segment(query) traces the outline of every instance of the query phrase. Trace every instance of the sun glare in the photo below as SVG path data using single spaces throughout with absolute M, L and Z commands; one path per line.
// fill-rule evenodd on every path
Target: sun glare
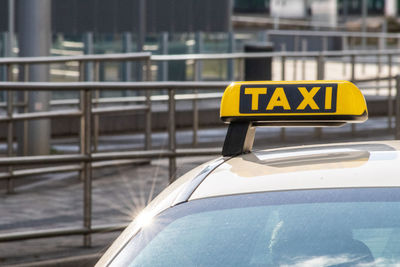
M 152 222 L 153 220 L 153 216 L 149 215 L 151 214 L 145 212 L 141 212 L 137 217 L 136 220 L 138 224 L 141 228 L 149 226 Z

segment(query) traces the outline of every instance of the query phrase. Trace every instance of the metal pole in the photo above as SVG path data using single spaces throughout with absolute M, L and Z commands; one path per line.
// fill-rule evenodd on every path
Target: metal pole
M 388 83 L 388 128 L 390 132 L 392 130 L 392 126 L 393 108 L 392 89 L 392 80 L 393 79 L 389 78 Z M 388 76 L 391 77 L 392 77 L 392 55 L 389 55 L 388 58 Z
M 297 78 L 297 57 L 293 58 L 293 80 L 296 80 Z M 294 52 L 298 51 L 299 39 L 298 35 L 294 36 L 294 48 L 293 50 Z
M 123 52 L 125 53 L 129 53 L 133 51 L 132 46 L 132 34 L 129 32 L 124 32 L 123 35 Z M 122 80 L 125 81 L 131 81 L 132 63 L 129 61 L 124 61 L 123 63 L 122 76 Z M 123 96 L 127 96 L 127 92 L 125 89 L 123 92 Z
M 176 108 L 175 99 L 175 93 L 174 89 L 169 89 L 169 126 L 168 130 L 169 142 L 169 149 L 174 155 L 169 158 L 169 182 L 172 183 L 176 178 L 176 158 L 175 154 L 176 150 L 176 138 L 175 117 L 175 106 Z
M 8 39 L 9 39 L 8 35 L 10 35 L 6 32 L 2 33 L 1 34 L 2 40 L 1 44 L 3 47 L 7 47 L 9 42 Z M 7 66 L 3 65 L 0 66 L 1 74 L 1 80 L 3 81 L 7 81 Z M 7 57 L 7 49 L 3 49 L 1 57 Z M 7 95 L 8 94 L 4 91 L 0 93 L 2 94 L 4 99 L 6 99 Z
M 198 142 L 198 127 L 199 122 L 198 105 L 197 99 L 196 99 L 198 95 L 198 90 L 194 89 L 196 90 L 193 90 L 193 95 L 194 93 L 195 98 L 192 103 L 193 105 L 193 118 L 192 116 L 193 122 L 192 130 L 193 134 L 192 139 L 192 144 L 193 146 L 197 146 Z M 195 65 L 195 75 L 196 73 L 195 80 L 198 81 L 199 81 L 200 78 L 198 76 L 199 72 L 197 71 L 200 66 L 200 62 L 199 60 L 195 60 L 194 67 Z
M 365 50 L 366 50 L 366 39 L 365 34 L 367 30 L 367 20 L 366 22 L 368 10 L 367 9 L 367 0 L 362 0 L 362 15 L 361 30 L 363 34 L 362 41 L 362 49 Z
M 146 113 L 145 136 L 145 148 L 146 150 L 150 150 L 152 145 L 152 116 L 151 118 L 152 113 L 151 92 L 150 90 L 146 90 L 145 94 L 146 98 L 146 104 L 147 108 Z M 151 61 L 149 58 L 146 62 L 146 79 L 147 81 L 151 81 Z
M 376 95 L 379 95 L 380 87 L 379 89 L 380 84 L 379 77 L 380 79 L 381 67 L 381 59 L 380 55 L 376 55 L 377 62 L 377 66 L 376 81 Z
M 8 0 L 8 30 L 9 36 L 8 43 L 7 56 L 13 56 L 14 39 L 15 27 L 15 0 Z
M 400 75 L 397 75 L 396 78 L 396 93 L 395 112 L 396 120 L 395 129 L 395 138 L 396 140 L 400 140 Z
M 239 66 L 238 64 L 239 70 L 239 80 L 244 81 L 245 79 L 244 71 L 244 67 L 245 63 L 244 65 L 245 60 L 244 58 L 240 58 L 239 61 Z
M 328 40 L 326 36 L 323 36 L 321 42 L 322 40 L 322 51 L 328 51 Z
M 88 142 L 90 147 L 90 139 L 91 135 L 90 128 L 90 115 L 89 117 L 91 110 L 91 99 L 89 98 L 86 90 L 80 90 L 80 109 L 82 113 L 80 120 L 80 153 L 84 155 L 90 152 L 90 148 L 88 151 Z M 85 228 L 90 228 L 91 224 L 91 166 L 90 162 L 82 162 L 81 165 L 80 178 L 83 183 L 83 224 Z M 85 78 L 85 65 L 83 62 L 79 62 L 79 78 L 82 82 Z M 91 246 L 91 235 L 84 235 L 83 242 L 84 246 Z M 88 105 L 90 109 L 88 111 Z
M 160 69 L 159 76 L 159 80 L 163 81 L 167 81 L 168 79 L 168 61 L 161 61 L 159 64 Z M 161 54 L 166 55 L 168 54 L 168 32 L 162 32 L 161 35 L 161 41 L 160 50 Z
M 317 79 L 319 80 L 323 80 L 325 76 L 324 73 L 325 75 L 325 65 L 324 58 L 322 54 L 320 54 L 317 58 Z
M 232 59 L 228 59 L 227 64 L 227 80 L 231 81 L 234 80 L 234 60 Z M 231 30 L 228 34 L 228 53 L 233 53 L 235 50 L 235 39 L 234 34 Z
M 93 133 L 93 151 L 96 152 L 98 151 L 99 140 L 100 130 L 100 126 L 99 115 L 97 114 L 96 113 L 93 117 L 93 128 L 94 126 Z M 100 71 L 99 67 L 100 63 L 99 61 L 95 61 L 94 63 L 93 78 L 94 81 L 99 81 L 99 71 Z M 100 92 L 99 90 L 95 90 L 95 101 L 96 99 L 95 107 L 98 107 L 99 105 Z
M 302 61 L 302 80 L 305 80 L 306 74 L 306 58 L 303 58 Z M 307 39 L 302 39 L 302 51 L 305 52 L 306 52 L 308 48 L 307 49 L 308 44 Z
M 196 32 L 195 37 L 195 45 L 196 43 L 195 49 L 195 53 L 201 54 L 204 50 L 203 47 L 203 42 L 204 36 L 202 32 Z M 201 60 L 197 60 L 198 64 L 195 74 L 195 80 L 197 76 L 197 78 L 200 82 L 202 79 L 202 75 L 203 65 Z
M 88 33 L 84 33 L 83 37 L 84 49 L 84 53 L 85 55 L 94 54 L 94 40 L 93 33 L 91 32 L 86 32 Z M 97 65 L 95 67 L 93 62 L 88 62 L 84 64 L 84 81 L 94 81 L 96 70 L 98 66 L 99 61 L 95 61 Z M 97 151 L 98 149 L 99 127 L 99 116 L 100 115 L 96 114 L 93 117 L 93 125 L 94 129 L 93 136 L 94 151 L 98 152 Z M 95 90 L 96 108 L 98 105 L 98 101 L 100 97 L 100 93 L 99 90 Z
M 13 155 L 13 139 L 14 135 L 13 126 L 13 122 L 11 119 L 13 116 L 13 112 L 14 92 L 10 90 L 7 93 L 7 115 L 10 119 L 7 123 L 7 153 L 8 157 L 12 157 Z M 12 179 L 13 173 L 13 169 L 10 165 L 8 168 L 9 175 L 10 177 L 11 178 L 7 179 L 7 193 L 10 193 L 9 194 L 14 192 L 13 180 Z M 7 65 L 7 71 L 8 81 L 12 81 L 12 65 Z
M 93 37 L 93 33 L 91 32 L 85 32 L 83 36 L 84 50 L 84 54 L 86 55 L 93 54 L 94 52 Z M 88 62 L 86 63 L 85 64 L 85 73 L 84 80 L 87 81 L 93 81 L 93 62 Z
M 348 43 L 347 38 L 346 36 L 342 36 L 342 50 L 343 50 L 347 51 L 348 49 Z M 346 74 L 346 62 L 343 57 L 343 76 L 347 75 Z M 344 6 L 347 4 L 343 3 Z
M 354 82 L 355 80 L 355 55 L 351 55 L 351 81 Z M 356 129 L 355 123 L 352 123 L 351 126 L 351 131 L 353 136 L 355 135 Z
M 198 127 L 199 122 L 198 105 L 197 98 L 194 98 L 192 103 L 193 107 L 193 129 L 192 144 L 193 146 L 197 146 L 198 142 L 198 131 L 199 125 Z M 201 81 L 202 79 L 202 75 L 203 65 L 201 60 L 195 60 L 194 63 L 194 73 L 195 75 L 194 80 L 197 81 Z M 204 37 L 202 33 L 201 32 L 197 32 L 195 37 L 196 41 L 196 53 L 202 53 L 203 49 L 203 41 Z M 198 93 L 198 92 L 196 89 L 192 91 L 196 97 Z
M 16 155 L 21 156 L 28 156 L 28 144 L 29 140 L 28 127 L 28 120 L 19 121 L 15 122 L 15 130 L 16 140 L 17 146 Z M 29 95 L 28 91 L 24 91 L 15 93 L 16 102 L 23 104 L 17 108 L 19 113 L 29 113 Z M 29 64 L 21 64 L 19 68 L 18 80 L 20 81 L 29 82 Z
M 355 80 L 355 55 L 351 55 L 351 81 L 354 82 Z
M 28 131 L 28 120 L 24 120 L 23 123 L 23 155 L 26 156 L 28 155 L 28 144 L 29 140 Z M 23 111 L 24 113 L 28 113 L 29 93 L 26 91 L 24 91 L 23 94 Z M 29 68 L 28 64 L 25 64 L 24 67 L 24 81 L 28 81 L 29 79 Z
M 138 27 L 137 38 L 137 52 L 142 52 L 145 43 L 146 29 L 146 0 L 138 0 L 139 6 L 138 10 L 137 8 L 136 19 Z M 136 62 L 137 69 L 136 67 L 136 77 L 138 81 L 142 81 L 143 79 L 143 65 L 141 61 Z
M 386 43 L 387 39 L 386 35 L 387 31 L 387 22 L 386 20 L 382 20 L 382 25 L 381 29 L 382 31 L 379 43 L 379 50 L 385 50 L 386 48 Z
M 317 80 L 324 80 L 325 74 L 325 65 L 324 58 L 322 54 L 320 54 L 317 58 Z M 314 128 L 314 134 L 316 138 L 322 138 L 322 128 L 320 127 L 316 127 L 318 128 Z
M 92 102 L 91 91 L 88 89 L 81 92 L 83 98 L 81 100 L 82 122 L 83 129 L 84 135 L 81 141 L 82 141 L 81 153 L 91 158 L 91 116 Z M 83 209 L 84 218 L 83 223 L 85 228 L 90 231 L 91 229 L 92 202 L 92 173 L 91 162 L 83 162 L 83 187 L 84 211 Z M 84 234 L 84 246 L 91 246 L 91 234 Z
M 285 66 L 286 58 L 287 57 L 283 56 L 281 58 L 281 77 L 282 81 L 285 81 Z M 280 133 L 280 137 L 281 141 L 285 141 L 286 137 L 286 129 L 283 127 L 281 127 Z M 284 45 L 282 48 L 283 51 L 284 47 Z
M 19 56 L 23 57 L 32 56 L 49 56 L 51 37 L 51 0 L 20 0 L 18 3 L 18 18 Z M 49 119 L 28 121 L 29 134 L 28 151 L 28 155 L 41 155 L 48 154 L 50 150 L 50 146 L 51 128 Z M 29 112 L 49 111 L 49 103 L 51 96 L 50 92 L 37 91 L 29 93 Z M 48 81 L 49 76 L 49 66 L 44 64 L 38 65 L 34 64 L 30 66 L 30 80 L 40 82 Z

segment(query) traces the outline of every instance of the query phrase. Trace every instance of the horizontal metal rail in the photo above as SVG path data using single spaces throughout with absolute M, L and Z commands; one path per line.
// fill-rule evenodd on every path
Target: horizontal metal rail
M 28 82 L 30 83 L 22 82 L 0 82 L 0 90 L 25 91 L 36 91 L 40 90 L 45 91 L 66 91 L 89 90 L 144 90 L 181 89 L 197 89 L 202 90 L 219 89 L 227 87 L 230 83 L 230 82 L 184 82 Z
M 64 110 L 60 111 L 39 112 L 29 113 L 23 113 L 13 114 L 10 116 L 0 116 L 0 122 L 17 121 L 31 119 L 55 118 L 66 117 L 78 117 L 82 115 L 82 112 L 78 110 Z
M 393 80 L 397 77 L 395 76 L 388 76 L 384 77 L 377 77 L 361 79 L 357 79 L 351 82 L 356 83 L 364 83 L 380 81 L 386 81 Z
M 361 56 L 386 55 L 400 55 L 400 51 L 395 49 L 388 49 L 386 50 L 376 50 L 372 52 L 369 50 L 361 50 L 319 51 L 290 51 L 270 52 L 242 53 L 226 53 L 194 54 L 170 55 L 153 55 L 150 53 L 135 53 L 92 55 L 69 56 L 33 57 L 23 57 L 17 58 L 13 57 L 5 58 L 0 58 L 0 65 L 27 64 L 37 64 L 42 63 L 46 64 L 57 63 L 62 63 L 74 61 L 86 62 L 105 61 L 120 61 L 139 60 L 162 61 L 197 60 L 238 59 L 272 57 L 315 57 L 320 56 L 329 57 L 352 56 L 350 55 Z M 395 35 L 400 37 L 400 33 Z
M 77 164 L 73 165 L 67 165 L 52 167 L 47 167 L 26 169 L 18 170 L 14 170 L 12 174 L 8 173 L 9 172 L 1 173 L 0 174 L 0 179 L 16 178 L 20 178 L 35 175 L 40 175 L 44 174 L 53 173 L 68 172 L 79 171 L 82 169 L 81 165 Z
M 130 106 L 110 107 L 93 108 L 91 113 L 94 114 L 115 114 L 122 113 L 126 114 L 139 111 L 144 111 L 149 110 L 149 107 L 146 105 L 130 105 Z
M 143 102 L 147 100 L 145 96 L 129 96 L 127 97 L 104 97 L 97 99 L 93 99 L 92 102 L 94 104 L 116 104 L 136 102 Z M 223 94 L 221 91 L 221 93 L 215 92 L 217 93 L 202 93 L 194 94 L 190 93 L 186 94 L 179 94 L 175 95 L 175 100 L 193 100 L 214 99 L 221 98 Z M 55 100 L 51 100 L 50 103 L 51 106 L 68 106 L 75 105 L 79 104 L 79 99 L 59 99 Z M 150 97 L 151 102 L 155 102 L 168 101 L 168 95 L 154 95 Z M 15 103 L 13 107 L 24 106 L 24 103 Z M 4 102 L 0 102 L 0 107 L 6 107 L 7 104 Z
M 361 32 L 339 31 L 319 31 L 297 30 L 269 30 L 265 32 L 270 35 L 274 35 L 295 36 L 306 36 L 329 37 L 351 37 L 382 38 L 389 38 L 400 39 L 400 34 L 396 33 L 374 32 Z
M 198 148 L 194 149 L 178 149 L 174 152 L 169 150 L 158 150 L 136 151 L 103 152 L 99 153 L 92 153 L 91 157 L 82 154 L 62 155 L 33 156 L 11 157 L 0 158 L 0 166 L 32 165 L 43 164 L 52 164 L 88 162 L 103 161 L 109 160 L 134 159 L 168 158 L 173 157 L 186 157 L 199 156 L 216 155 L 221 154 L 221 148 Z
M 294 57 L 292 58 L 317 57 L 321 56 L 326 57 L 333 57 L 356 56 L 377 56 L 400 55 L 400 51 L 396 49 L 388 49 L 386 50 L 376 50 L 372 52 L 369 50 L 356 50 L 358 51 L 351 50 L 329 51 L 304 51 L 300 52 L 294 51 L 266 52 L 244 53 L 235 53 L 203 54 L 194 54 L 172 55 L 153 55 L 151 58 L 152 61 L 168 61 L 191 60 L 202 60 L 233 59 L 258 58 L 279 57 L 287 57 L 285 58 Z
M 107 232 L 122 231 L 128 224 L 115 224 L 92 226 L 90 229 L 82 227 L 69 227 L 47 230 L 35 230 L 23 232 L 9 233 L 0 234 L 0 242 L 5 242 L 25 240 L 29 239 L 46 238 L 62 236 L 80 235 L 87 234 L 102 233 Z
M 22 178 L 35 175 L 42 175 L 52 173 L 74 172 L 83 170 L 81 164 L 73 164 L 71 165 L 66 165 L 51 167 L 32 168 L 28 169 L 15 170 L 11 173 L 7 172 L 0 173 L 0 179 L 17 178 Z M 130 164 L 141 164 L 149 161 L 145 159 L 130 159 L 128 160 L 115 160 L 105 161 L 93 162 L 91 165 L 93 169 L 103 168 L 107 167 L 116 166 L 120 166 Z
M 119 61 L 142 60 L 147 60 L 151 58 L 151 53 L 144 52 L 142 53 L 120 53 L 110 54 L 90 55 L 68 56 L 61 56 L 39 57 L 18 57 L 0 58 L 0 65 L 5 64 L 48 64 L 69 62 L 73 61 L 88 62 L 103 61 L 101 62 L 114 61 Z
M 347 27 L 344 25 L 337 25 L 333 26 L 329 23 L 317 22 L 306 20 L 298 20 L 279 18 L 280 19 L 263 17 L 245 16 L 240 16 L 234 15 L 236 16 L 232 16 L 232 22 L 234 26 L 240 28 L 244 26 L 260 27 L 264 28 L 268 25 L 282 25 L 295 26 L 312 27 L 333 28 L 337 29 L 341 28 L 345 29 Z

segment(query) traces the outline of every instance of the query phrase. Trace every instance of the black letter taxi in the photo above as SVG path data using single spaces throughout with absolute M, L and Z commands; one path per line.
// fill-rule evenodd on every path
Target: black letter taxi
M 359 89 L 352 83 L 345 81 L 327 81 L 269 82 L 234 82 L 225 90 L 221 103 L 220 118 L 229 125 L 221 157 L 197 167 L 170 185 L 143 210 L 118 238 L 98 262 L 97 266 L 322 266 L 399 266 L 400 259 L 400 143 L 396 141 L 374 142 L 358 142 L 292 147 L 256 151 L 252 150 L 256 127 L 269 126 L 340 126 L 347 123 L 359 123 L 365 121 L 368 115 L 365 99 Z

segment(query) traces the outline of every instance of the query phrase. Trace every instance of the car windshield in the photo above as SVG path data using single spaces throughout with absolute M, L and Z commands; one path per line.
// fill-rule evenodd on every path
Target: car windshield
M 333 189 L 292 191 L 249 194 L 219 197 L 189 201 L 171 208 L 158 215 L 129 241 L 113 261 L 111 266 L 383 266 L 400 264 L 400 188 L 361 188 L 359 189 Z

